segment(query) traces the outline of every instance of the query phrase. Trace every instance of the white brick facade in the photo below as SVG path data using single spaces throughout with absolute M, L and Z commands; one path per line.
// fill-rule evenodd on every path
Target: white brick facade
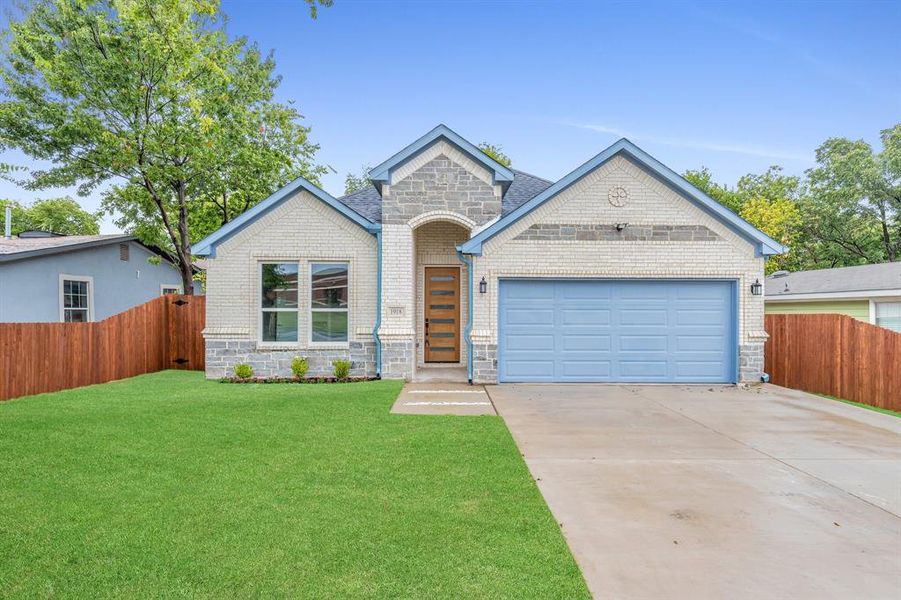
M 207 319 L 204 333 L 210 357 L 210 342 L 240 342 L 241 353 L 235 354 L 235 359 L 208 369 L 208 377 L 228 376 L 235 362 L 275 362 L 278 351 L 286 356 L 313 356 L 324 351 L 336 359 L 343 350 L 349 356 L 352 344 L 371 344 L 376 304 L 376 238 L 305 191 L 301 191 L 217 247 L 215 258 L 210 258 L 207 273 Z M 310 264 L 314 262 L 346 262 L 349 266 L 349 283 L 348 344 L 310 344 Z M 261 262 L 296 262 L 299 266 L 299 294 L 298 343 L 259 343 L 260 302 L 260 266 Z M 264 367 L 260 375 L 271 374 L 290 375 L 289 361 L 276 367 Z M 257 351 L 264 359 L 254 356 Z
M 763 296 L 752 296 L 748 288 L 757 279 L 763 280 L 764 258 L 755 254 L 755 246 L 626 157 L 616 156 L 483 244 L 483 256 L 473 257 L 473 281 L 487 280 L 487 294 L 473 293 L 473 360 L 475 381 L 495 382 L 499 279 L 521 277 L 725 279 L 738 281 L 738 327 L 741 380 L 756 380 L 762 368 Z M 345 353 L 355 361 L 355 374 L 375 374 L 373 327 L 375 322 L 377 251 L 376 236 L 303 190 L 219 244 L 207 271 L 207 306 L 208 376 L 226 375 L 237 360 L 256 361 L 266 374 L 286 374 L 290 355 L 306 355 L 321 358 L 318 368 L 327 369 L 330 360 Z M 466 322 L 469 277 L 455 250 L 485 223 L 483 219 L 499 206 L 500 186 L 492 184 L 491 173 L 447 142 L 438 142 L 403 163 L 381 187 L 383 209 L 393 206 L 391 220 L 382 224 L 382 308 L 379 334 L 383 347 L 382 376 L 412 379 L 423 364 L 424 268 L 429 265 L 460 268 L 461 279 L 461 362 L 466 364 L 467 347 L 462 335 Z M 275 347 L 259 343 L 259 263 L 265 261 L 290 261 L 300 263 L 299 342 Z M 309 264 L 320 261 L 340 261 L 349 263 L 349 342 L 327 346 L 309 344 Z M 437 188 L 422 191 L 425 208 L 411 216 L 409 208 L 417 203 L 417 190 L 433 180 Z M 616 223 L 627 224 L 635 234 L 611 240 Z M 610 202 L 611 189 L 622 188 L 628 194 L 624 202 Z M 535 224 L 540 234 L 518 237 Z M 394 187 L 404 190 L 403 197 L 391 198 Z M 462 204 L 464 211 L 451 210 Z
M 751 282 L 764 279 L 764 258 L 756 256 L 752 244 L 627 159 L 615 157 L 509 227 L 484 244 L 483 256 L 474 258 L 474 280 L 479 281 L 484 276 L 489 283 L 488 293 L 474 298 L 473 343 L 485 345 L 497 345 L 497 296 L 499 278 L 515 277 L 670 278 L 674 279 L 711 278 L 739 280 L 739 346 L 762 344 L 765 337 L 763 322 L 764 296 L 753 296 L 748 292 Z M 627 223 L 631 226 L 668 224 L 706 226 L 722 238 L 717 241 L 524 241 L 512 239 L 536 223 L 605 224 Z M 607 200 L 611 186 L 627 189 L 629 195 L 625 206 L 617 208 Z

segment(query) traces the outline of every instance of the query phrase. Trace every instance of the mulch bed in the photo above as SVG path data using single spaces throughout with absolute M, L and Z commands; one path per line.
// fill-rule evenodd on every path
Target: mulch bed
M 284 384 L 319 384 L 342 383 L 350 383 L 372 381 L 378 380 L 378 377 L 351 377 L 340 379 L 333 377 L 307 377 L 303 378 L 289 377 L 253 377 L 247 378 L 228 377 L 220 379 L 221 383 L 231 383 L 244 384 L 248 383 L 267 384 L 273 383 Z

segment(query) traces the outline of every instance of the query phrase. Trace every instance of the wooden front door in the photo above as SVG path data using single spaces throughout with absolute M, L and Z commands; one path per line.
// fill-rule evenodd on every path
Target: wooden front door
M 425 267 L 424 324 L 424 362 L 460 362 L 460 267 Z

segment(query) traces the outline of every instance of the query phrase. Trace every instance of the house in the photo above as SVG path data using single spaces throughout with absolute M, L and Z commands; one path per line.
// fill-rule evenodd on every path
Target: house
M 771 275 L 766 279 L 765 310 L 767 314 L 812 313 L 835 313 L 847 315 L 863 321 L 901 332 L 901 262 L 886 263 L 796 272 L 792 273 L 781 271 Z
M 141 243 L 135 237 L 127 235 L 99 235 L 65 236 L 44 232 L 25 232 L 12 237 L 7 230 L 6 238 L 0 239 L 0 322 L 76 322 L 101 320 L 166 293 L 180 293 L 182 289 L 181 275 L 164 252 Z
M 229 375 L 236 363 L 251 363 L 257 375 L 289 375 L 292 356 L 307 356 L 311 374 L 330 371 L 332 359 L 350 358 L 353 374 L 414 380 L 428 377 L 435 368 L 457 367 L 460 379 L 475 382 L 717 382 L 760 381 L 763 366 L 764 304 L 760 291 L 765 259 L 785 248 L 707 196 L 625 138 L 621 139 L 555 183 L 503 166 L 443 124 L 439 125 L 370 171 L 371 187 L 338 199 L 303 179 L 297 179 L 194 246 L 194 252 L 208 258 L 206 338 L 208 378 Z

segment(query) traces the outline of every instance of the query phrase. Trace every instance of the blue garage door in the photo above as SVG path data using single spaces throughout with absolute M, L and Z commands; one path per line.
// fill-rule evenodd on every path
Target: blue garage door
M 735 334 L 734 283 L 724 281 L 510 280 L 502 280 L 500 284 L 498 366 L 498 380 L 507 382 L 735 382 Z

